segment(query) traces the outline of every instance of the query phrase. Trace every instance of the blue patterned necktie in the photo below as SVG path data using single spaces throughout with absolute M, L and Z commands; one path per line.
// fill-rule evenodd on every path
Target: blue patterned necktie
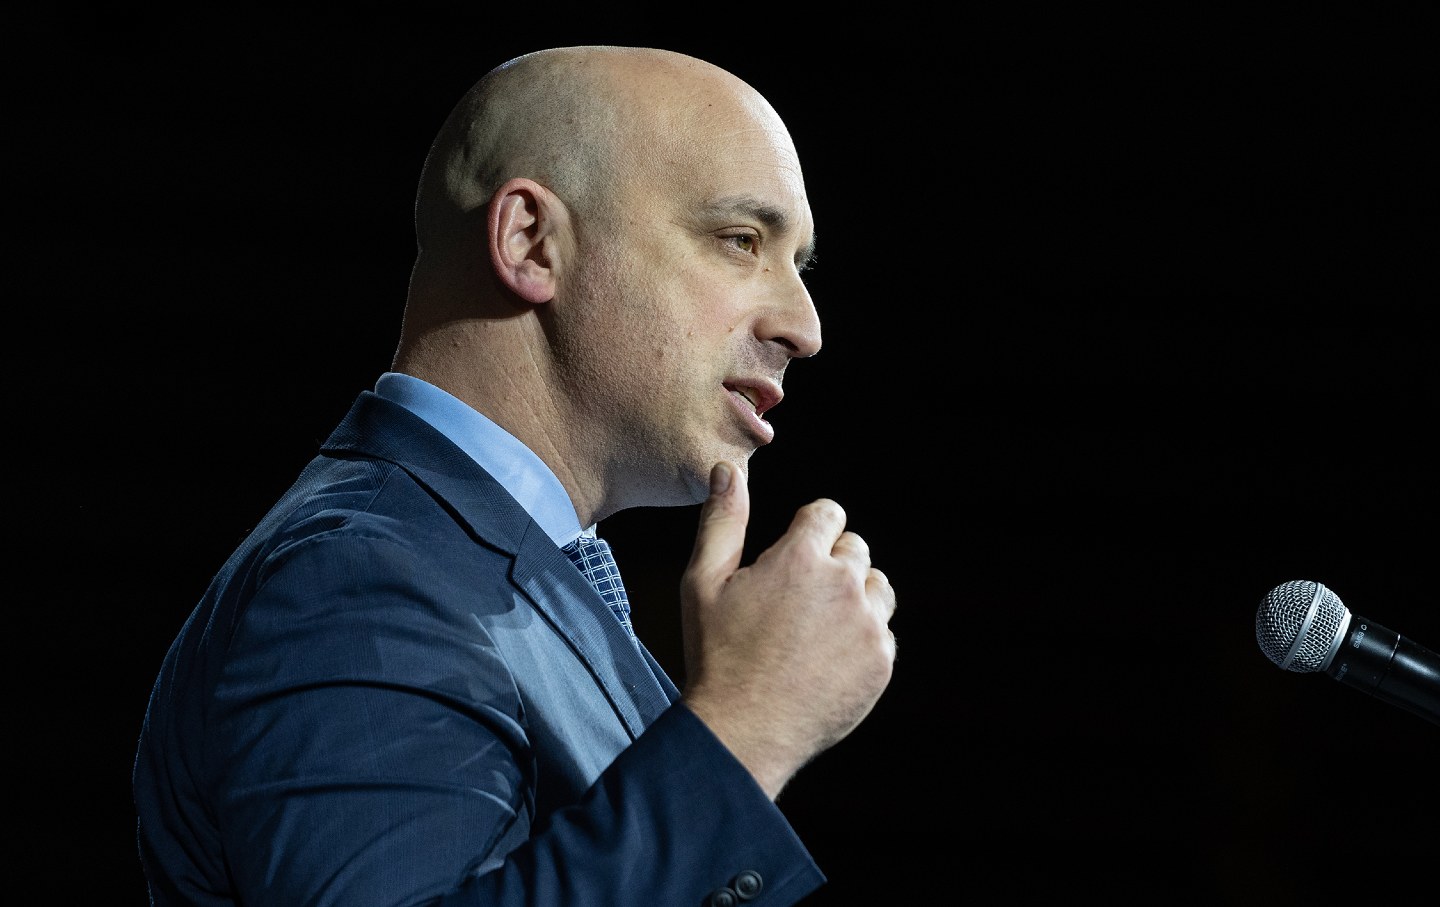
M 579 570 L 607 603 L 629 635 L 634 638 L 628 599 L 620 574 L 609 545 L 605 540 L 583 535 L 562 548 Z

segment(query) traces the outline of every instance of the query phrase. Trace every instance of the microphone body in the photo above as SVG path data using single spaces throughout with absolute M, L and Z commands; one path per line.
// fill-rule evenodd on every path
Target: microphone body
M 1387 628 L 1360 616 L 1352 616 L 1349 629 L 1330 664 L 1322 670 L 1335 679 L 1440 724 L 1440 656 Z
M 1315 581 L 1292 581 L 1277 587 L 1266 596 L 1256 617 L 1257 641 L 1268 658 L 1283 669 L 1295 672 L 1322 672 L 1339 681 L 1440 725 L 1440 655 L 1365 617 L 1352 614 L 1332 591 Z

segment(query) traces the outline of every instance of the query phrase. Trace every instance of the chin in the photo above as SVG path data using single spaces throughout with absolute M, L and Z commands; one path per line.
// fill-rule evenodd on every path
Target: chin
M 710 471 L 714 465 L 722 460 L 728 461 L 737 467 L 743 477 L 748 482 L 750 456 L 754 453 L 753 449 L 736 450 L 713 450 L 703 456 L 695 458 L 690 464 L 682 469 L 683 483 L 687 492 L 687 499 L 684 503 L 702 503 L 709 497 L 709 479 Z

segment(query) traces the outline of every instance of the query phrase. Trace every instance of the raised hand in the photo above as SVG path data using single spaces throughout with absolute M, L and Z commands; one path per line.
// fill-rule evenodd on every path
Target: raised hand
M 888 624 L 897 603 L 887 576 L 871 565 L 869 546 L 859 534 L 845 530 L 846 514 L 837 502 L 822 497 L 798 509 L 785 534 L 748 566 L 740 566 L 750 509 L 749 493 L 741 470 L 724 461 L 712 468 L 710 497 L 703 503 L 694 550 L 682 580 L 682 620 L 686 671 L 685 702 L 750 770 L 772 799 L 803 764 L 844 738 L 868 715 L 891 679 L 896 645 Z

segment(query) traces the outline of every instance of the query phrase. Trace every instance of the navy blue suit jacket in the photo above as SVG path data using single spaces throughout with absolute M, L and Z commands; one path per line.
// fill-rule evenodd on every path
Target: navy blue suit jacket
M 658 663 L 633 639 L 550 538 L 491 476 L 435 429 L 403 408 L 365 391 L 296 482 L 226 562 L 173 643 L 154 686 L 133 770 L 139 848 L 154 903 L 210 905 L 628 905 L 694 907 L 745 872 L 755 907 L 795 903 L 825 880 L 781 813 L 739 763 L 686 706 Z

